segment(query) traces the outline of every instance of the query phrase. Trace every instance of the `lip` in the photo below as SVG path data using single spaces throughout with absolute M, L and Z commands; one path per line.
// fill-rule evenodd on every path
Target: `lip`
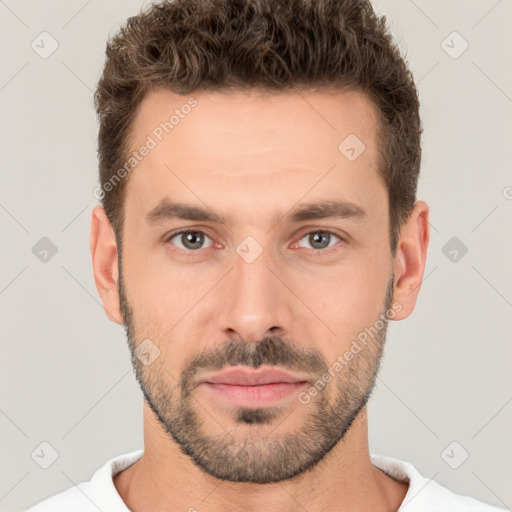
M 291 373 L 282 369 L 268 367 L 255 370 L 246 368 L 235 367 L 204 377 L 200 382 L 203 388 L 207 389 L 212 395 L 235 406 L 242 407 L 268 407 L 274 405 L 295 394 L 309 384 L 308 376 Z
M 232 367 L 215 374 L 208 375 L 202 378 L 200 382 L 202 383 L 235 385 L 240 386 L 255 386 L 268 384 L 309 382 L 310 376 L 303 374 L 295 374 L 280 368 L 264 367 L 256 369 L 237 367 Z

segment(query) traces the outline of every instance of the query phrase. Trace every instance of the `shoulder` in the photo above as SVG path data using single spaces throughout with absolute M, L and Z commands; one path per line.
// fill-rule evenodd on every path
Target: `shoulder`
M 470 496 L 456 493 L 450 490 L 434 480 L 423 476 L 412 464 L 406 461 L 386 456 L 371 454 L 371 460 L 373 465 L 385 472 L 390 476 L 401 481 L 409 481 L 409 489 L 400 507 L 399 512 L 405 509 L 408 512 L 503 512 L 507 509 L 500 508 L 478 500 Z
M 422 512 L 432 511 L 441 512 L 504 512 L 505 509 L 486 503 L 468 495 L 458 494 L 448 489 L 437 482 L 429 479 L 425 479 L 429 484 L 425 488 L 425 496 L 420 500 L 417 508 L 414 508 L 414 497 L 411 495 L 411 512 L 415 511 Z
M 25 511 L 28 512 L 69 512 L 71 505 L 74 512 L 97 512 L 98 510 L 94 503 L 90 501 L 80 488 L 83 484 L 78 485 L 80 486 L 76 486 L 54 495 L 38 503 Z
M 25 512 L 79 512 L 97 512 L 101 510 L 112 512 L 126 512 L 128 509 L 117 492 L 113 482 L 113 476 L 134 463 L 142 456 L 143 450 L 138 450 L 126 454 L 120 455 L 109 460 L 95 472 L 90 480 L 81 483 L 51 496 L 29 508 Z

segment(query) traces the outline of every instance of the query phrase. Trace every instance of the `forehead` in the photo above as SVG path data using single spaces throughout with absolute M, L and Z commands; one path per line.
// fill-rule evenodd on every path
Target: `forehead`
M 140 105 L 132 127 L 130 147 L 138 153 L 144 145 L 152 148 L 140 160 L 131 174 L 127 194 L 127 202 L 136 200 L 147 212 L 166 196 L 185 196 L 197 203 L 199 192 L 212 203 L 222 198 L 237 201 L 234 195 L 242 190 L 246 197 L 253 196 L 255 200 L 267 197 L 271 191 L 284 202 L 297 202 L 307 189 L 321 196 L 330 190 L 338 196 L 347 190 L 353 196 L 384 185 L 376 170 L 378 160 L 376 107 L 366 94 L 357 91 L 331 92 L 297 90 L 277 93 L 200 91 L 186 95 L 179 95 L 167 90 L 150 91 Z M 238 198 L 243 205 L 244 199 Z
M 200 91 L 186 95 L 179 95 L 167 90 L 160 89 L 149 92 L 141 103 L 132 126 L 132 146 L 142 143 L 149 134 L 161 145 L 169 146 L 175 139 L 183 149 L 204 149 L 196 156 L 202 156 L 205 152 L 209 158 L 222 158 L 227 144 L 232 154 L 276 150 L 298 150 L 305 142 L 304 153 L 313 147 L 323 146 L 327 149 L 338 151 L 338 144 L 349 134 L 357 135 L 367 147 L 372 145 L 377 119 L 376 107 L 366 94 L 358 91 L 331 92 L 325 91 L 308 92 L 300 89 L 284 92 L 252 91 L 224 92 Z M 231 140 L 225 140 L 226 133 L 231 136 Z M 311 155 L 314 159 L 321 155 Z

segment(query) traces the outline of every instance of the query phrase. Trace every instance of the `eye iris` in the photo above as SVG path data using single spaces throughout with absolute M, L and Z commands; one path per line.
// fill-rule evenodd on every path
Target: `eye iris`
M 184 242 L 184 246 L 190 249 L 200 249 L 204 241 L 204 236 L 198 232 L 190 231 L 181 234 L 182 238 Z M 189 244 L 190 241 L 190 246 Z
M 189 231 L 179 234 L 184 242 L 184 246 L 191 250 L 200 249 L 204 242 L 204 236 L 201 232 L 195 231 Z M 327 232 L 314 232 L 309 234 L 309 240 L 312 245 L 315 249 L 321 249 L 325 248 L 329 246 L 330 238 L 330 234 Z M 316 244 L 320 244 L 319 248 Z
M 330 239 L 330 235 L 328 233 L 322 232 L 317 232 L 310 234 L 309 238 L 312 245 L 315 249 L 319 249 L 327 247 L 329 244 Z M 320 243 L 321 247 L 315 247 L 315 243 Z M 322 241 L 325 242 L 326 240 L 326 243 L 322 245 Z

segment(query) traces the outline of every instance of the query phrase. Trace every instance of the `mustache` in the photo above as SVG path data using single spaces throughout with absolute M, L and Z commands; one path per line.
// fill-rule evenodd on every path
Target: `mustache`
M 248 343 L 241 340 L 231 340 L 215 349 L 205 350 L 194 356 L 185 366 L 181 380 L 182 388 L 185 393 L 193 387 L 194 376 L 201 370 L 220 370 L 228 366 L 244 366 L 254 368 L 264 365 L 276 366 L 293 371 L 302 371 L 321 376 L 329 370 L 325 359 L 319 351 L 313 348 L 307 349 L 300 348 L 295 344 L 277 335 L 269 335 L 258 342 Z

